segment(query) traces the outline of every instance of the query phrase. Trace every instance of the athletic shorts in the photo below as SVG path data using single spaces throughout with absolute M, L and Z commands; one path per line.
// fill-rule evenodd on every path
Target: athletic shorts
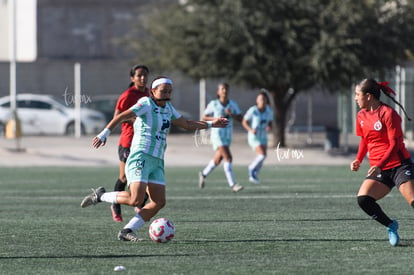
M 248 135 L 248 143 L 250 147 L 254 150 L 259 146 L 262 145 L 267 145 L 267 138 L 258 138 L 257 136 L 253 135 Z
M 366 179 L 372 179 L 382 183 L 389 187 L 391 189 L 396 186 L 398 188 L 399 188 L 401 184 L 410 180 L 414 180 L 414 165 L 411 160 L 412 159 L 408 159 L 403 161 L 401 165 L 387 170 L 382 171 L 380 176 L 376 177 L 372 176 L 367 176 Z
M 154 157 L 150 155 L 141 152 L 134 155 L 134 157 L 128 158 L 125 166 L 125 170 L 128 186 L 133 182 L 155 183 L 156 184 L 165 185 L 164 166 L 164 160 L 159 158 Z
M 118 148 L 118 152 L 119 160 L 122 162 L 126 163 L 128 157 L 130 153 L 130 149 L 128 146 L 128 148 L 126 147 L 122 147 L 122 145 L 119 145 Z

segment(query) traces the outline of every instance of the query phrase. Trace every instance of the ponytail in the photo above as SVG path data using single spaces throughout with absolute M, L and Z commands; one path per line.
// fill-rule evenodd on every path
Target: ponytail
M 389 82 L 378 82 L 377 84 L 377 81 L 373 79 L 365 79 L 360 82 L 359 86 L 361 91 L 365 94 L 369 93 L 373 95 L 374 97 L 375 98 L 379 100 L 380 98 L 381 91 L 397 105 L 401 108 L 404 114 L 408 121 L 412 121 L 412 120 L 408 115 L 402 104 L 397 101 L 394 97 L 396 94 L 394 90 L 393 90 L 388 86 Z
M 400 107 L 408 121 L 412 121 L 412 120 L 408 115 L 405 109 L 400 102 L 397 101 L 394 97 L 396 94 L 394 90 L 393 90 L 388 86 L 389 82 L 378 82 L 379 90 L 380 90 L 389 98 L 396 104 Z

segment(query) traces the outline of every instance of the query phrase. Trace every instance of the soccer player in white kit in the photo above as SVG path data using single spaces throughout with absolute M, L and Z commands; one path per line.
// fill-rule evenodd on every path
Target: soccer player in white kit
M 230 145 L 232 141 L 233 127 L 233 119 L 241 122 L 242 118 L 241 111 L 237 103 L 233 100 L 229 99 L 228 95 L 229 91 L 229 85 L 226 83 L 222 83 L 218 85 L 217 94 L 218 98 L 209 102 L 204 112 L 203 120 L 209 121 L 217 117 L 227 118 L 230 121 L 227 127 L 218 129 L 218 128 L 211 129 L 211 140 L 215 153 L 214 157 L 203 170 L 199 172 L 199 187 L 204 189 L 205 183 L 205 179 L 221 162 L 224 158 L 223 168 L 229 185 L 233 192 L 237 192 L 243 189 L 243 186 L 235 182 L 232 165 L 232 155 L 230 151 Z
M 271 123 L 273 120 L 273 112 L 269 106 L 269 98 L 265 92 L 260 92 L 256 99 L 256 104 L 248 109 L 243 118 L 242 124 L 244 128 L 248 131 L 248 142 L 250 146 L 256 153 L 256 157 L 248 167 L 249 177 L 249 181 L 255 184 L 259 184 L 260 182 L 258 175 L 261 169 L 267 154 L 267 145 L 268 141 L 267 134 L 271 129 Z
M 125 171 L 128 183 L 129 192 L 123 191 L 106 192 L 104 187 L 99 187 L 91 194 L 85 197 L 81 203 L 81 208 L 103 202 L 123 204 L 133 206 L 140 206 L 144 201 L 146 190 L 151 200 L 145 206 L 140 209 L 118 234 L 118 239 L 126 241 L 140 241 L 135 232 L 154 216 L 161 209 L 165 206 L 166 202 L 164 170 L 164 155 L 166 147 L 166 138 L 171 124 L 189 130 L 205 129 L 212 127 L 226 127 L 228 123 L 227 118 L 218 118 L 208 121 L 193 121 L 184 119 L 175 109 L 170 102 L 172 90 L 172 81 L 165 77 L 158 77 L 152 83 L 150 97 L 143 97 L 132 107 L 113 118 L 102 132 L 93 139 L 93 145 L 96 149 L 104 145 L 109 134 L 119 123 L 136 117 L 134 124 L 134 135 L 130 154 L 127 160 Z

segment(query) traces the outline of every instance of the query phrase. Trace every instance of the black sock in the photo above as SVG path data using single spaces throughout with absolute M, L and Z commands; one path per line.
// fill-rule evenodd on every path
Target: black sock
M 376 203 L 375 199 L 369 196 L 359 196 L 357 197 L 358 203 L 361 209 L 375 220 L 385 226 L 389 226 L 392 222 L 392 221 L 382 210 L 380 206 Z
M 117 180 L 114 187 L 114 191 L 123 191 L 125 190 L 126 182 L 123 182 L 119 179 L 117 179 Z M 119 215 L 121 215 L 121 205 L 116 203 L 114 203 L 113 206 L 114 211 Z
M 117 179 L 117 180 L 114 187 L 114 191 L 124 191 L 126 186 L 127 182 L 123 182 L 119 179 Z

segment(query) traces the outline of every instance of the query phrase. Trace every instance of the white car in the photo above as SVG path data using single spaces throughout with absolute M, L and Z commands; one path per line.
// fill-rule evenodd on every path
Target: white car
M 21 124 L 22 135 L 73 135 L 75 131 L 75 110 L 65 102 L 57 97 L 49 95 L 37 94 L 17 94 L 16 107 L 17 105 L 17 114 Z M 104 114 L 98 111 L 85 108 L 81 108 L 81 132 L 84 134 L 96 134 L 104 128 L 107 123 L 105 119 Z M 12 116 L 10 109 L 10 96 L 0 98 L 0 132 L 4 135 L 5 126 L 7 122 Z

